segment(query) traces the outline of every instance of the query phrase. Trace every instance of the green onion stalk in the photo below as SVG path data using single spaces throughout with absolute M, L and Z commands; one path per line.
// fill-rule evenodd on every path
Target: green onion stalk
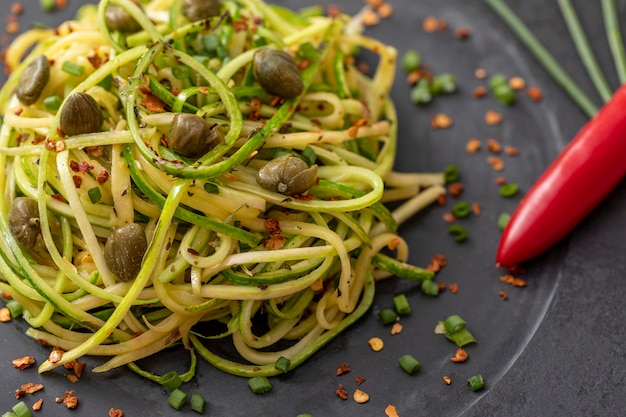
M 395 70 L 396 50 L 355 30 L 349 16 L 333 18 L 279 9 L 260 0 L 221 1 L 221 14 L 190 22 L 180 0 L 155 0 L 138 4 L 130 0 L 101 0 L 99 4 L 85 6 L 75 20 L 61 24 L 55 32 L 34 29 L 19 36 L 7 51 L 7 64 L 14 70 L 2 90 L 0 143 L 0 288 L 22 306 L 28 336 L 65 350 L 59 362 L 43 361 L 40 373 L 87 355 L 109 358 L 93 370 L 100 373 L 126 365 L 139 374 L 174 390 L 194 375 L 195 355 L 188 373 L 157 375 L 136 365 L 139 360 L 180 344 L 223 371 L 247 377 L 268 376 L 291 371 L 370 310 L 377 281 L 394 275 L 420 283 L 433 281 L 433 272 L 409 264 L 409 247 L 399 234 L 401 224 L 445 193 L 443 173 L 401 173 L 393 170 L 397 146 L 397 117 L 389 95 Z M 256 53 L 264 49 L 284 51 L 291 60 L 303 88 L 286 98 L 258 79 Z M 266 185 L 260 178 L 284 157 L 297 158 L 304 171 L 315 173 L 306 188 L 288 194 L 279 186 Z M 101 126 L 68 136 L 63 114 L 70 109 L 68 98 L 80 92 L 92 97 L 102 115 Z M 201 121 L 217 139 L 197 156 L 177 148 L 172 125 L 185 114 Z M 51 68 L 35 102 L 24 105 L 15 93 L 28 64 L 41 54 L 47 58 Z M 107 27 L 105 10 L 110 4 L 124 9 L 140 28 L 125 35 Z M 381 57 L 373 76 L 361 73 L 354 62 L 360 49 L 370 49 Z M 26 223 L 16 221 L 17 201 L 33 200 Z M 214 343 L 232 343 L 238 354 L 226 358 L 213 349 Z M 36 226 L 35 239 L 27 241 L 15 230 Z M 251 323 L 265 322 L 262 332 Z M 279 180 L 289 182 L 299 171 Z M 398 203 L 393 211 L 385 204 Z

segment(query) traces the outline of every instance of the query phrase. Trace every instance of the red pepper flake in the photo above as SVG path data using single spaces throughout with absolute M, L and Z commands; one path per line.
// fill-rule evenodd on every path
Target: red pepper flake
M 469 28 L 465 27 L 460 27 L 455 30 L 455 37 L 460 40 L 464 40 L 470 37 L 471 32 Z
M 13 366 L 17 369 L 22 370 L 26 368 L 35 363 L 35 358 L 31 356 L 26 356 L 12 360 L 12 362 Z
M 33 411 L 40 411 L 42 407 L 43 401 L 44 400 L 40 398 L 34 403 L 33 403 L 32 407 Z
M 452 381 L 450 377 L 448 376 L 443 376 L 442 378 L 444 382 L 446 385 L 450 385 Z
M 440 254 L 436 254 L 431 257 L 431 259 L 429 265 L 428 264 L 427 269 L 433 272 L 437 272 L 447 265 L 447 260 L 445 256 Z
M 498 154 L 502 151 L 502 147 L 500 143 L 495 139 L 490 137 L 487 141 L 487 148 L 490 152 Z
M 311 61 L 307 59 L 303 59 L 305 60 L 300 60 L 297 64 L 297 66 L 299 70 L 303 70 L 307 68 L 311 65 Z
M 439 21 L 436 17 L 430 16 L 429 16 L 425 18 L 423 22 L 422 27 L 425 32 L 430 33 L 437 31 L 439 27 Z
M 476 138 L 472 137 L 473 138 L 470 138 L 466 144 L 465 148 L 467 153 L 469 154 L 473 154 L 477 153 L 480 149 L 482 145 L 480 140 Z
M 458 285 L 457 283 L 453 283 L 448 286 L 450 291 L 452 294 L 456 294 L 458 291 Z
M 358 386 L 362 385 L 366 380 L 366 378 L 362 376 L 357 376 L 355 379 L 355 381 L 357 385 Z
M 255 98 L 252 98 L 250 102 L 250 108 L 253 109 L 257 110 L 261 109 L 262 105 L 262 103 L 259 99 Z
M 450 127 L 454 124 L 452 118 L 444 113 L 438 113 L 431 117 L 431 126 L 433 130 L 441 129 L 445 129 Z
M 456 222 L 457 219 L 452 212 L 445 212 L 442 217 L 445 222 L 448 223 L 452 223 Z
M 23 8 L 22 4 L 18 2 L 14 2 L 11 7 L 11 9 L 10 13 L 17 16 L 18 15 L 19 15 L 23 12 Z
M 107 62 L 108 62 L 109 58 L 108 54 L 101 56 L 96 52 L 93 53 L 87 56 L 87 59 L 94 69 L 98 69 L 99 68 Z
M 541 101 L 543 97 L 543 95 L 542 90 L 536 87 L 532 87 L 528 88 L 527 93 L 532 100 L 535 101 Z
M 494 110 L 488 110 L 485 114 L 485 120 L 486 124 L 490 126 L 494 126 L 499 124 L 501 123 L 503 118 L 502 114 Z
M 508 296 L 506 292 L 504 291 L 499 291 L 498 295 L 499 295 L 502 300 L 505 301 L 508 299 Z
M 76 375 L 71 374 L 67 374 L 66 377 L 71 383 L 75 383 L 78 382 L 78 377 L 76 377 Z
M 494 179 L 494 183 L 497 185 L 503 185 L 507 183 L 506 178 L 502 176 L 500 176 Z
M 397 322 L 394 322 L 390 331 L 391 335 L 396 335 L 401 333 L 403 329 L 403 325 L 401 323 Z
M 488 90 L 486 87 L 482 86 L 478 86 L 476 87 L 475 87 L 472 93 L 472 96 L 477 99 L 482 98 L 486 96 L 488 92 Z
M 453 197 L 459 197 L 461 194 L 464 188 L 463 184 L 458 182 L 455 182 L 448 185 L 448 194 L 452 196 Z
M 42 135 L 36 135 L 31 143 L 34 145 L 36 145 L 46 140 L 46 136 Z
M 510 156 L 517 156 L 519 153 L 519 149 L 516 148 L 511 146 L 505 146 L 504 150 L 505 154 L 506 154 Z
M 5 323 L 10 322 L 12 319 L 10 311 L 7 307 L 2 307 L 4 308 L 0 308 L 0 322 Z
M 338 368 L 336 372 L 337 377 L 338 376 L 351 371 L 351 368 L 349 364 L 347 363 L 341 363 Z
M 526 281 L 520 278 L 517 278 L 512 275 L 508 274 L 500 277 L 500 281 L 504 283 L 509 284 L 515 287 L 524 287 L 527 285 Z
M 20 107 L 18 108 L 14 111 L 14 113 L 16 116 L 20 116 L 22 113 L 24 109 Z
M 15 391 L 15 398 L 18 399 L 28 394 L 32 394 L 41 390 L 44 388 L 43 384 L 35 384 L 31 382 L 28 383 L 24 384 L 21 387 Z
M 165 103 L 157 97 L 151 94 L 147 95 L 140 101 L 143 106 L 145 106 L 148 111 L 155 113 L 162 113 L 166 111 L 165 107 L 166 107 Z
M 340 8 L 338 6 L 334 5 L 329 5 L 327 8 L 327 16 L 331 17 L 332 18 L 339 18 L 342 12 Z
M 486 70 L 482 68 L 477 68 L 474 73 L 474 75 L 477 79 L 481 79 L 481 80 L 486 78 L 488 74 Z
M 199 86 L 198 91 L 201 93 L 205 95 L 208 95 L 209 93 L 209 89 L 206 87 L 200 87 Z
M 65 201 L 62 195 L 58 194 L 52 194 L 51 197 L 59 201 L 64 203 Z
M 441 293 L 445 291 L 447 287 L 446 283 L 442 282 L 439 282 L 438 285 L 439 292 Z
M 502 158 L 491 156 L 487 158 L 487 163 L 496 171 L 502 171 L 504 168 L 504 162 Z
M 75 188 L 77 188 L 77 189 L 81 187 L 83 179 L 80 176 L 76 175 L 72 176 L 72 177 L 74 184 Z
M 447 201 L 447 197 L 445 193 L 442 193 L 438 195 L 437 200 L 437 204 L 440 206 L 445 206 L 445 205 Z
M 391 4 L 384 2 L 386 3 L 383 3 L 375 9 L 380 17 L 385 19 L 391 17 L 393 14 L 393 8 Z
M 456 352 L 454 357 L 451 358 L 451 361 L 456 363 L 460 363 L 464 362 L 468 359 L 468 355 L 467 351 L 461 348 L 458 348 Z
M 63 349 L 62 349 L 58 347 L 54 347 L 50 353 L 48 359 L 49 362 L 53 364 L 59 362 L 62 358 L 64 352 Z
M 347 391 L 344 389 L 342 384 L 340 382 L 338 389 L 334 392 L 343 400 L 347 400 L 348 398 Z
M 110 176 L 109 172 L 106 170 L 102 170 L 98 175 L 96 178 L 96 181 L 101 185 L 105 183 L 109 180 Z
M 55 0 L 55 4 L 58 9 L 62 9 L 66 7 L 67 5 L 67 0 Z
M 63 403 L 68 409 L 75 409 L 78 404 L 78 397 L 73 394 L 75 392 L 72 390 L 68 391 L 66 391 L 63 396 L 64 397 L 59 397 L 55 398 L 55 402 L 59 403 Z
M 389 404 L 385 409 L 385 415 L 388 417 L 399 417 L 399 415 L 395 406 L 391 404 Z
M 526 84 L 525 80 L 521 77 L 517 76 L 509 79 L 508 84 L 510 88 L 516 91 L 521 91 L 525 88 Z
M 472 204 L 472 211 L 476 216 L 480 215 L 481 211 L 481 207 L 480 203 L 476 202 L 475 202 L 473 203 Z
M 111 408 L 109 411 L 108 416 L 111 417 L 123 417 L 123 411 L 120 409 Z

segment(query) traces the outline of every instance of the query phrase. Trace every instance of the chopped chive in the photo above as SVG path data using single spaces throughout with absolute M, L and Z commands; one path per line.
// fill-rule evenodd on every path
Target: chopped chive
M 469 378 L 466 380 L 472 391 L 477 391 L 485 387 L 485 382 L 483 376 L 479 374 Z
M 467 232 L 466 228 L 460 225 L 453 224 L 448 227 L 448 233 L 452 235 L 453 235 L 454 240 L 459 243 L 465 241 L 467 238 Z
M 501 196 L 507 198 L 515 196 L 517 194 L 519 190 L 519 186 L 515 183 L 507 183 L 509 184 L 505 184 L 500 187 L 499 192 Z
M 79 77 L 83 75 L 85 71 L 85 67 L 79 64 L 77 64 L 71 61 L 64 61 L 62 65 L 62 70 L 67 73 L 74 76 Z
M 403 370 L 410 375 L 417 373 L 421 369 L 421 365 L 419 361 L 417 361 L 412 355 L 406 354 L 399 358 L 398 363 Z
M 450 94 L 455 92 L 457 88 L 457 79 L 455 75 L 450 73 L 443 73 L 435 76 L 431 84 L 431 92 L 436 95 L 443 94 Z
M 15 300 L 8 300 L 5 304 L 5 305 L 9 310 L 10 314 L 12 318 L 17 318 L 21 316 L 23 312 L 23 308 L 21 304 Z
M 389 308 L 385 308 L 387 309 L 382 309 L 378 314 L 379 321 L 384 325 L 388 325 L 393 323 L 396 322 L 397 318 L 398 318 L 396 312 Z
M 506 77 L 502 74 L 495 74 L 490 77 L 490 78 L 488 82 L 489 87 L 493 90 L 499 86 L 508 85 L 508 81 Z
M 430 103 L 432 100 L 432 95 L 430 89 L 430 82 L 425 78 L 421 78 L 417 83 L 411 90 L 410 94 L 411 102 L 417 105 L 424 105 Z
M 408 50 L 403 56 L 401 61 L 401 65 L 405 72 L 410 72 L 416 70 L 419 68 L 421 61 L 421 56 L 417 51 L 413 50 Z
M 439 285 L 435 282 L 431 280 L 426 280 L 422 282 L 421 289 L 422 293 L 426 295 L 434 297 L 439 295 Z
M 193 393 L 191 396 L 190 401 L 190 406 L 192 410 L 200 414 L 204 413 L 205 403 L 205 398 L 201 395 L 197 393 Z
M 289 370 L 291 366 L 291 362 L 288 358 L 281 356 L 276 360 L 274 365 L 275 369 L 281 372 L 285 373 Z
M 464 201 L 460 201 L 462 202 L 458 202 L 453 206 L 452 210 L 452 214 L 457 218 L 464 218 L 469 216 L 471 212 L 471 206 L 468 202 Z
M 39 0 L 40 7 L 45 11 L 49 12 L 55 10 L 56 7 L 55 0 Z
M 297 416 L 295 417 L 313 417 L 313 415 L 308 413 L 303 413 L 305 414 L 300 414 Z
M 169 391 L 174 391 L 182 385 L 182 381 L 178 373 L 174 371 L 170 371 L 161 377 L 161 384 Z
M 207 193 L 212 194 L 219 194 L 219 190 L 218 186 L 212 183 L 208 182 L 204 183 L 204 189 Z
M 17 403 L 12 407 L 12 410 L 16 417 L 32 417 L 32 413 L 30 411 L 29 407 L 22 401 L 21 401 Z
M 400 315 L 409 315 L 411 312 L 411 308 L 407 298 L 405 294 L 399 294 L 393 297 L 393 301 L 395 309 L 399 316 Z
M 302 157 L 305 161 L 310 166 L 314 165 L 317 159 L 317 155 L 312 147 L 311 147 L 307 145 L 302 152 Z
M 217 48 L 219 45 L 219 39 L 217 35 L 213 34 L 209 34 L 203 38 L 203 45 L 204 49 L 208 52 L 214 52 Z
M 504 230 L 510 220 L 511 216 L 509 213 L 501 213 L 498 219 L 497 223 L 500 230 Z
M 16 417 L 16 414 L 12 412 L 6 411 L 8 412 L 3 413 L 1 417 Z
M 55 95 L 44 98 L 43 103 L 46 110 L 51 111 L 55 111 L 59 109 L 62 102 L 61 98 L 56 95 Z
M 113 86 L 113 77 L 109 74 L 100 81 L 97 85 L 108 91 L 109 89 L 110 91 Z
M 268 392 L 272 389 L 272 385 L 267 377 L 257 376 L 249 379 L 248 384 L 252 392 L 256 394 L 263 394 Z
M 455 333 L 460 331 L 464 329 L 466 325 L 466 321 L 458 315 L 450 315 L 444 322 L 444 327 L 445 331 L 451 333 Z
M 458 180 L 459 176 L 460 176 L 459 167 L 453 164 L 446 167 L 445 168 L 443 174 L 444 172 L 444 178 L 446 183 L 451 183 Z
M 507 84 L 497 86 L 493 90 L 493 94 L 496 99 L 502 104 L 506 106 L 509 106 L 515 103 L 516 99 L 516 92 Z
M 168 398 L 168 405 L 173 408 L 177 410 L 181 409 L 185 403 L 187 399 L 187 394 L 183 391 L 177 388 L 172 391 Z
M 626 83 L 626 53 L 625 55 L 623 40 L 621 36 L 621 30 L 619 26 L 619 14 L 617 13 L 614 0 L 602 0 L 602 5 L 603 15 L 607 36 L 611 50 L 617 74 L 621 84 Z
M 94 187 L 90 189 L 89 189 L 87 193 L 90 200 L 92 204 L 96 204 L 100 201 L 102 197 L 100 189 L 98 187 Z
M 473 336 L 467 329 L 464 329 L 454 333 L 445 332 L 445 336 L 459 347 L 462 347 L 468 344 L 472 343 L 476 343 L 476 339 Z

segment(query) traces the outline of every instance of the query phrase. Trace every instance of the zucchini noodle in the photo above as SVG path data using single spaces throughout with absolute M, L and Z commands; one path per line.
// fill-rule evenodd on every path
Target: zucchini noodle
M 349 17 L 302 14 L 256 0 L 221 1 L 221 15 L 194 22 L 188 21 L 179 0 L 160 0 L 139 4 L 129 0 L 101 0 L 99 5 L 83 6 L 75 20 L 61 24 L 57 30 L 33 29 L 20 36 L 7 51 L 7 64 L 12 73 L 0 94 L 0 112 L 4 118 L 0 132 L 0 289 L 22 304 L 29 336 L 65 350 L 60 361 L 41 363 L 41 373 L 88 354 L 110 357 L 94 371 L 103 372 L 154 354 L 179 342 L 223 371 L 242 376 L 279 374 L 272 364 L 280 357 L 289 358 L 293 369 L 361 317 L 372 304 L 376 280 L 395 275 L 414 280 L 433 279 L 432 272 L 408 264 L 408 245 L 398 234 L 398 226 L 445 193 L 443 174 L 393 172 L 397 141 L 397 117 L 389 95 L 395 73 L 396 49 L 361 34 L 359 22 Z M 284 98 L 268 92 L 257 82 L 254 67 L 255 52 L 263 48 L 282 50 L 294 58 L 304 89 L 295 97 Z M 198 115 L 223 134 L 223 140 L 195 160 L 169 148 L 169 128 L 180 113 Z M 260 186 L 256 175 L 282 154 L 295 157 L 316 168 L 316 182 L 302 194 L 288 195 Z M 133 223 L 140 226 L 148 242 L 137 273 L 130 281 L 119 277 L 107 254 L 108 239 L 116 229 Z M 99 131 L 69 136 L 63 133 L 61 115 L 69 96 L 83 92 L 94 98 L 105 119 Z M 9 211 L 20 196 L 36 200 L 40 230 L 31 248 L 13 235 Z M 36 102 L 25 106 L 14 94 L 28 65 L 43 54 L 50 63 L 50 75 Z M 139 24 L 137 32 L 124 35 L 107 27 L 105 11 L 111 6 L 121 7 Z M 362 49 L 372 50 L 379 58 L 372 76 L 359 71 L 355 62 Z M 232 344 L 236 353 L 222 355 L 215 342 Z M 57 97 L 59 105 L 51 107 L 49 99 Z M 397 203 L 393 211 L 382 203 Z

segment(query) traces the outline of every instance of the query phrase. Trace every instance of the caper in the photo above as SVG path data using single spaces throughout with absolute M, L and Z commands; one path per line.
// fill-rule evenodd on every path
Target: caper
M 271 191 L 277 192 L 288 195 L 296 195 L 303 194 L 316 183 L 318 167 L 314 165 L 310 167 L 300 158 L 287 154 L 272 160 L 259 170 L 256 179 L 257 183 L 262 187 Z
M 220 11 L 220 0 L 183 0 L 182 5 L 182 12 L 192 22 L 205 19 L 208 19 L 219 15 Z
M 142 266 L 142 261 L 147 249 L 147 241 L 145 233 L 141 226 L 135 223 L 131 223 L 123 226 L 112 228 L 111 232 L 106 242 L 104 250 L 104 255 L 106 263 L 113 274 L 123 281 L 130 281 L 136 278 Z
M 291 98 L 296 97 L 302 93 L 303 89 L 303 83 L 296 63 L 293 57 L 286 52 L 279 50 L 264 48 L 255 52 L 253 60 L 253 71 L 255 78 L 262 87 L 269 92 L 287 98 Z
M 141 28 L 140 24 L 122 7 L 115 5 L 109 4 L 105 12 L 105 21 L 107 26 L 111 29 L 124 33 L 131 33 L 138 32 Z
M 103 119 L 102 111 L 96 101 L 88 94 L 80 92 L 68 96 L 61 111 L 60 120 L 60 127 L 64 134 L 71 136 L 96 132 L 101 130 Z
M 43 55 L 39 55 L 28 64 L 20 78 L 15 93 L 22 104 L 29 105 L 35 103 L 48 82 L 50 75 L 50 64 L 47 58 Z
M 190 158 L 197 158 L 203 155 L 225 139 L 218 125 L 210 126 L 203 117 L 187 113 L 179 113 L 174 118 L 170 127 L 169 134 L 169 147 L 176 152 L 183 156 Z
M 28 197 L 18 197 L 13 202 L 8 214 L 8 218 L 9 228 L 11 233 L 18 243 L 26 247 L 30 248 L 34 247 L 40 230 L 40 221 L 37 201 Z

